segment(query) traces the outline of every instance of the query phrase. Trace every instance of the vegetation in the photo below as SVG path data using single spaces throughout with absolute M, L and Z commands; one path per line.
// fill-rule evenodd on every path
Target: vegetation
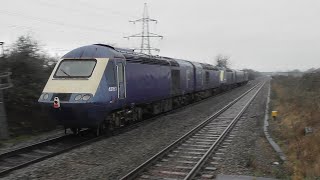
M 17 135 L 39 131 L 54 128 L 54 123 L 49 121 L 45 114 L 41 114 L 40 108 L 37 103 L 37 101 L 50 74 L 57 60 L 42 52 L 37 42 L 33 40 L 30 36 L 20 36 L 18 39 L 1 59 L 0 64 L 0 72 L 10 71 L 12 74 L 11 78 L 14 86 L 11 88 L 5 91 L 5 103 L 7 111 L 8 119 L 11 135 Z
M 228 56 L 222 55 L 220 54 L 216 56 L 215 61 L 215 65 L 219 67 L 226 68 L 230 68 L 230 57 Z M 249 80 L 254 80 L 256 78 L 261 76 L 262 74 L 260 72 L 250 69 L 242 69 L 247 72 L 248 72 L 248 76 Z
M 229 59 L 231 57 L 221 55 L 220 53 L 219 55 L 217 55 L 215 59 L 216 63 L 216 66 L 224 68 L 229 68 L 230 64 Z
M 258 77 L 259 77 L 263 75 L 259 72 L 251 69 L 243 69 L 244 71 L 248 72 L 248 78 L 249 80 L 253 80 L 257 78 Z
M 292 179 L 313 179 L 320 178 L 320 100 L 320 72 L 315 73 L 310 73 L 306 74 L 301 77 L 283 76 L 279 76 L 273 77 L 272 83 L 271 110 L 277 110 L 279 113 L 279 118 L 271 123 L 273 134 L 278 139 L 279 143 L 284 150 L 288 160 L 287 164 L 289 169 L 292 174 Z M 312 133 L 305 133 L 305 127 L 312 127 Z

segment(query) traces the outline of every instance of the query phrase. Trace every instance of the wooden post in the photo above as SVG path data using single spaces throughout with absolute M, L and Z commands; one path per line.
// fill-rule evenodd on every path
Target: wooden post
M 8 128 L 7 119 L 4 102 L 3 90 L 12 87 L 12 85 L 10 81 L 10 77 L 11 73 L 3 73 L 1 74 L 0 75 L 0 139 L 8 139 L 9 137 L 9 133 Z
M 0 139 L 8 139 L 9 137 L 7 121 L 5 109 L 4 103 L 3 92 L 0 88 Z

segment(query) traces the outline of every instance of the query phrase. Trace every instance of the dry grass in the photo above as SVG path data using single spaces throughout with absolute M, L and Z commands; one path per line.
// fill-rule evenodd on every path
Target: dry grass
M 271 109 L 279 111 L 279 116 L 278 121 L 273 122 L 273 133 L 279 141 L 281 146 L 288 157 L 287 165 L 292 175 L 292 179 L 313 179 L 320 178 L 320 73 L 315 74 L 309 74 L 300 78 L 290 77 L 274 77 L 272 81 Z M 304 130 L 305 127 L 312 127 L 313 133 L 305 135 Z

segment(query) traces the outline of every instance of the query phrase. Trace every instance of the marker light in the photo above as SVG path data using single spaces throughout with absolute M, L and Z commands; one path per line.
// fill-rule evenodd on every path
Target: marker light
M 60 101 L 58 97 L 56 97 L 55 96 L 54 101 L 53 107 L 56 109 L 60 108 Z
M 87 94 L 88 95 L 84 95 L 82 98 L 82 100 L 86 101 L 90 99 L 91 97 L 91 96 Z
M 82 97 L 82 95 L 80 94 L 76 96 L 75 99 L 77 101 L 79 101 Z
M 46 100 L 49 98 L 49 93 L 48 95 L 47 93 L 43 95 L 43 99 Z

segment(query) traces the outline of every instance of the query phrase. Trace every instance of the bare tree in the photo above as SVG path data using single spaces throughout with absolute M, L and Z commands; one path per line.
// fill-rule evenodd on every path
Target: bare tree
M 223 55 L 222 54 L 218 54 L 215 59 L 216 66 L 227 68 L 230 66 L 229 58 L 231 57 Z

